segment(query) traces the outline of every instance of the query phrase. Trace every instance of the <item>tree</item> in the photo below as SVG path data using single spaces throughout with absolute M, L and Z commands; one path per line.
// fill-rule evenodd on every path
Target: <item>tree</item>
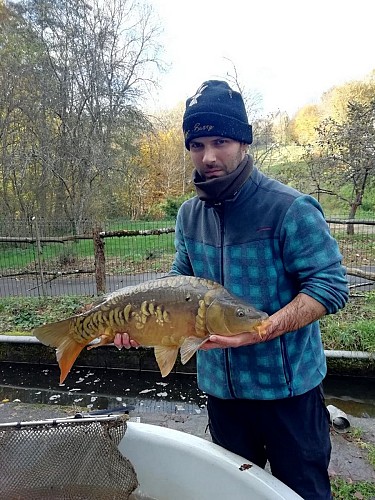
M 295 115 L 291 121 L 288 128 L 292 139 L 299 145 L 303 144 L 307 144 L 313 142 L 316 137 L 316 129 L 319 124 L 321 120 L 320 111 L 318 105 L 307 105 L 299 110 Z
M 365 104 L 371 101 L 375 94 L 375 80 L 369 76 L 369 77 L 364 80 L 358 81 L 351 81 L 343 85 L 333 87 L 333 88 L 323 94 L 319 108 L 320 110 L 321 119 L 331 118 L 340 123 L 344 122 L 346 120 L 348 112 L 348 102 L 355 102 L 361 104 Z
M 310 169 L 311 176 L 318 192 L 325 193 L 338 197 L 349 205 L 349 219 L 355 218 L 357 210 L 362 203 L 366 189 L 374 182 L 375 172 L 375 98 L 368 103 L 350 102 L 347 107 L 347 119 L 342 123 L 338 122 L 332 118 L 325 119 L 317 128 L 318 138 L 313 148 L 311 145 L 306 151 L 305 159 Z M 353 224 L 348 224 L 348 233 L 353 233 Z M 345 193 L 344 187 L 349 187 L 349 193 Z
M 0 172 L 1 185 L 0 190 L 0 213 L 23 214 L 29 213 L 39 192 L 41 184 L 47 181 L 46 177 L 40 175 L 34 161 L 35 125 L 40 109 L 40 98 L 36 99 L 33 96 L 38 94 L 40 75 L 43 64 L 43 48 L 40 42 L 24 20 L 15 12 L 3 5 L 0 5 L 1 26 L 0 35 L 0 137 L 1 141 Z M 41 177 L 40 182 L 35 183 L 35 176 Z
M 149 214 L 155 206 L 161 206 L 166 199 L 178 197 L 187 193 L 191 188 L 191 175 L 193 167 L 189 156 L 186 151 L 184 141 L 181 124 L 181 120 L 183 113 L 183 105 L 181 103 L 170 111 L 160 112 L 153 120 L 154 130 L 153 134 L 144 134 L 139 143 L 138 154 L 134 156 L 133 161 L 142 171 L 145 177 L 144 188 L 148 191 L 146 196 L 147 202 L 144 208 Z M 140 187 L 134 186 L 135 191 Z
M 13 4 L 11 9 L 13 17 L 18 19 L 33 35 L 42 51 L 36 65 L 30 60 L 28 66 L 37 76 L 33 85 L 23 85 L 24 101 L 20 107 L 25 115 L 25 102 L 31 103 L 24 136 L 28 146 L 22 150 L 22 159 L 17 165 L 13 164 L 18 175 L 22 171 L 22 178 L 31 180 L 26 194 L 25 185 L 18 184 L 18 189 L 32 200 L 28 208 L 20 207 L 25 216 L 31 213 L 61 217 L 63 212 L 77 231 L 83 218 L 90 216 L 100 207 L 102 200 L 99 194 L 103 185 L 113 180 L 119 169 L 127 170 L 119 161 L 131 156 L 134 140 L 151 125 L 141 110 L 141 100 L 151 85 L 156 84 L 154 73 L 160 66 L 158 38 L 160 31 L 150 6 L 130 0 L 110 0 L 104 3 L 97 0 L 87 3 L 82 0 L 27 0 L 22 4 Z M 16 35 L 22 39 L 21 30 L 17 29 Z M 6 111 L 8 103 L 3 103 L 2 109 Z M 121 150 L 127 148 L 128 156 Z

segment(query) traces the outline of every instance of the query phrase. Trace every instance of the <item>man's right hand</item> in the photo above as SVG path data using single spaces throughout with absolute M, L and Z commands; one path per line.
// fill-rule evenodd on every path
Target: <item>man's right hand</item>
M 140 344 L 129 337 L 128 333 L 117 333 L 114 338 L 114 344 L 120 351 L 123 347 L 127 349 L 128 349 L 132 347 L 137 348 L 141 345 Z

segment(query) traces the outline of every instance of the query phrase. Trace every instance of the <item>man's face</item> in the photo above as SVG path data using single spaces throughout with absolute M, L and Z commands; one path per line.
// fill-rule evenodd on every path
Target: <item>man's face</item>
M 207 180 L 227 175 L 235 170 L 244 158 L 247 150 L 247 144 L 243 144 L 230 138 L 225 138 L 218 136 L 202 137 L 194 139 L 190 142 L 190 154 L 195 167 L 201 177 Z

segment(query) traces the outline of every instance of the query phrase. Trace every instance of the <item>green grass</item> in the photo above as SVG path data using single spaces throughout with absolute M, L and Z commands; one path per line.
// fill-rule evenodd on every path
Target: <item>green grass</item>
M 153 261 L 160 259 L 164 256 L 168 256 L 168 263 L 174 254 L 174 233 L 155 235 L 144 235 L 124 237 L 112 237 L 104 239 L 105 249 L 105 255 L 108 265 L 109 272 L 123 271 L 128 268 L 129 272 L 134 272 L 139 265 L 151 260 L 151 268 Z M 47 243 L 42 245 L 42 253 L 41 257 L 44 271 L 52 272 L 73 269 L 94 269 L 94 248 L 92 239 L 74 242 L 56 243 Z M 23 243 L 10 247 L 8 243 L 0 243 L 0 273 L 29 270 L 34 272 L 37 268 L 38 256 L 34 245 Z M 143 230 L 174 227 L 174 219 L 154 222 L 141 221 L 133 222 L 124 221 L 123 223 L 115 222 L 108 224 L 108 227 L 102 227 L 106 231 L 133 230 Z M 44 229 L 45 236 L 49 228 Z
M 91 240 L 80 240 L 79 242 L 73 243 L 50 243 L 42 245 L 42 258 L 44 262 L 55 261 L 62 265 L 77 260 L 78 256 L 92 259 L 94 254 L 93 243 Z M 0 244 L 0 270 L 16 269 L 20 270 L 25 269 L 34 269 L 38 258 L 34 245 L 28 244 L 21 244 L 16 248 L 9 248 L 1 249 L 1 242 Z
M 375 446 L 370 444 L 369 443 L 367 450 L 368 448 L 368 458 L 369 462 L 375 470 Z
M 92 298 L 84 296 L 51 297 L 42 299 L 33 297 L 18 297 L 2 298 L 0 305 L 0 334 L 15 335 L 27 335 L 35 327 L 44 323 L 57 321 L 79 312 L 84 305 L 92 301 Z
M 354 295 L 344 309 L 333 315 L 329 315 L 321 319 L 322 338 L 326 349 L 341 350 L 349 350 L 375 352 L 375 292 L 368 292 L 356 297 Z
M 352 297 L 346 307 L 334 315 L 328 315 L 321 320 L 322 336 L 325 348 L 335 350 L 349 350 L 375 352 L 375 292 L 367 292 L 358 297 Z M 92 301 L 92 297 L 84 296 L 65 296 L 44 298 L 30 297 L 10 297 L 2 299 L 0 305 L 0 333 L 10 334 L 14 332 L 22 334 L 43 323 L 57 321 L 76 313 L 86 304 Z
M 333 496 L 335 500 L 372 500 L 375 495 L 375 483 L 363 481 L 359 482 L 354 482 L 340 478 L 332 478 L 331 483 Z
M 359 499 L 364 500 L 373 500 L 375 497 L 375 482 L 363 481 L 354 482 L 350 479 L 346 479 L 341 477 L 331 478 L 331 483 L 334 499 L 345 500 Z M 356 444 L 360 448 L 367 450 L 367 459 L 370 465 L 375 469 L 375 446 L 362 440 L 362 429 L 352 427 L 348 435 L 348 439 Z
M 42 255 L 38 256 L 34 245 L 21 243 L 16 246 L 5 243 L 0 243 L 0 274 L 9 275 L 19 272 L 38 272 L 38 257 L 42 262 L 42 266 L 45 273 L 67 272 L 78 269 L 92 271 L 94 267 L 94 249 L 92 239 L 74 242 L 56 243 L 47 243 L 42 245 Z M 124 273 L 141 272 L 146 270 L 163 272 L 167 271 L 175 253 L 174 244 L 174 233 L 157 235 L 144 235 L 125 237 L 112 237 L 104 239 L 106 263 L 106 269 L 108 273 Z M 333 235 L 337 240 L 341 251 L 344 257 L 344 265 L 351 267 L 361 267 L 375 263 L 375 234 L 370 225 L 360 229 L 355 228 L 356 233 L 352 235 L 346 235 L 346 225 L 331 225 Z M 161 221 L 111 222 L 101 228 L 106 231 L 129 230 L 143 230 L 167 227 L 174 227 L 175 221 L 171 219 Z M 41 234 L 45 236 L 52 232 L 52 226 L 41 227 Z

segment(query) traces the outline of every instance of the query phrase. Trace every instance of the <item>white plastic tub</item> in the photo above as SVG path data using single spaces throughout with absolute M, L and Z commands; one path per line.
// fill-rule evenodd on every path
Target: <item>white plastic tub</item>
M 119 445 L 120 452 L 132 462 L 138 477 L 139 485 L 136 492 L 143 496 L 160 500 L 279 500 L 296 500 L 302 498 L 289 488 L 264 470 L 254 465 L 249 468 L 245 459 L 201 438 L 182 432 L 154 425 L 132 422 L 128 422 L 127 432 Z

